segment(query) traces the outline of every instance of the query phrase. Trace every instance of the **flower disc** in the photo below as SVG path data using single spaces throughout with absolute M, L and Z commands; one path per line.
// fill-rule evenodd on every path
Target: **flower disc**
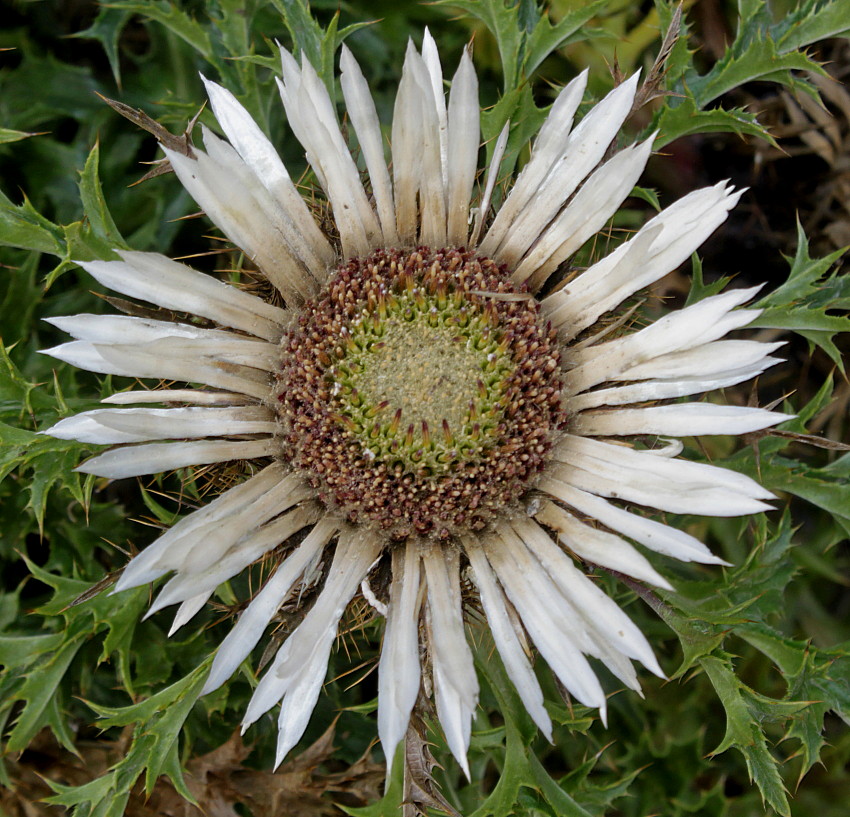
M 512 285 L 507 268 L 462 250 L 418 249 L 412 252 L 380 249 L 365 259 L 353 259 L 339 267 L 320 296 L 303 307 L 297 323 L 282 339 L 282 367 L 278 377 L 278 398 L 287 452 L 296 466 L 304 470 L 325 503 L 337 508 L 350 521 L 371 522 L 399 540 L 416 533 L 444 538 L 459 532 L 484 528 L 493 512 L 523 494 L 545 461 L 556 431 L 563 423 L 559 355 L 554 333 L 541 319 L 538 302 Z

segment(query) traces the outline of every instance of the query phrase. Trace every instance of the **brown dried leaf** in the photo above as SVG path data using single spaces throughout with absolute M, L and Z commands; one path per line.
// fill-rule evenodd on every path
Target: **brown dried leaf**
M 150 796 L 146 798 L 142 781 L 133 789 L 124 817 L 238 817 L 245 812 L 237 808 L 238 803 L 255 815 L 285 814 L 289 817 L 342 817 L 342 811 L 335 805 L 334 800 L 353 807 L 364 806 L 379 799 L 385 776 L 385 766 L 370 762 L 368 752 L 350 767 L 334 760 L 334 728 L 333 724 L 318 740 L 299 755 L 284 763 L 277 772 L 252 769 L 243 765 L 251 751 L 236 731 L 226 743 L 209 753 L 189 761 L 185 777 L 187 787 L 197 802 L 197 806 L 184 800 L 165 776 L 158 780 Z M 52 794 L 46 780 L 74 786 L 84 785 L 105 774 L 127 751 L 132 735 L 132 725 L 116 740 L 79 741 L 79 758 L 61 748 L 47 728 L 38 734 L 20 759 L 4 758 L 12 783 L 12 788 L 0 787 L 0 814 L 4 817 L 53 817 L 58 810 L 40 801 Z M 319 766 L 336 766 L 330 774 Z
M 146 307 L 129 300 L 117 297 L 94 293 L 117 310 L 125 314 L 136 317 L 147 319 L 171 321 L 175 321 L 179 320 L 173 312 L 159 308 Z
M 141 128 L 150 133 L 163 145 L 172 150 L 177 151 L 189 157 L 194 158 L 190 137 L 190 132 L 200 113 L 193 118 L 185 132 L 180 136 L 173 134 L 143 111 L 139 109 L 135 109 L 123 103 L 98 94 L 98 96 L 118 113 Z
M 756 432 L 752 432 L 752 436 L 758 438 L 768 436 L 781 438 L 829 450 L 838 451 L 850 451 L 850 444 L 847 444 L 813 435 L 773 429 Z
M 677 6 L 663 40 L 657 57 L 645 80 L 637 92 L 629 116 L 633 114 L 653 99 L 666 96 L 669 92 L 661 90 L 661 85 L 667 70 L 666 61 L 679 38 L 684 5 L 680 2 Z
M 123 568 L 112 572 L 83 592 L 67 605 L 65 610 L 83 603 L 100 594 L 103 590 L 112 585 L 116 581 L 123 571 Z
M 405 763 L 403 817 L 426 817 L 425 808 L 435 809 L 453 817 L 463 817 L 446 800 L 440 792 L 432 773 L 437 764 L 431 753 L 429 744 L 426 737 L 426 725 L 415 711 L 411 717 L 405 740 Z
M 133 187 L 151 179 L 173 172 L 173 169 L 169 160 L 167 159 L 161 159 L 151 163 L 154 167 L 129 186 Z
M 782 92 L 782 98 L 790 121 L 797 129 L 800 139 L 815 153 L 831 166 L 835 163 L 836 156 L 835 149 L 831 141 L 821 130 L 822 124 L 809 118 L 801 105 L 786 92 Z M 832 117 L 828 113 L 820 109 L 831 121 Z
M 811 81 L 818 89 L 821 94 L 831 103 L 841 111 L 848 124 L 850 124 L 850 96 L 844 84 L 835 77 L 831 76 L 824 76 L 811 72 L 806 74 L 807 80 Z

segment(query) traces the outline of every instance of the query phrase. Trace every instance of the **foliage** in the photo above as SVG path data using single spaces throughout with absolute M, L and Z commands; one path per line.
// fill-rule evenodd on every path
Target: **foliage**
M 507 121 L 512 124 L 502 174 L 522 163 L 553 94 L 541 75 L 560 84 L 591 63 L 591 95 L 600 96 L 613 82 L 599 67 L 616 52 L 622 71 L 644 68 L 649 115 L 635 117 L 628 132 L 659 130 L 658 148 L 692 134 L 731 133 L 771 141 L 766 125 L 728 93 L 756 80 L 817 97 L 807 73 L 823 71 L 809 47 L 823 38 L 848 35 L 848 0 L 801 0 L 778 15 L 762 0 L 745 0 L 725 10 L 735 32 L 723 55 L 712 62 L 697 50 L 692 19 L 661 0 L 650 10 L 616 0 L 553 2 L 544 14 L 533 0 L 444 0 L 426 7 L 410 3 L 283 0 L 113 0 L 98 6 L 88 19 L 59 16 L 56 4 L 22 4 L 0 33 L 4 68 L 0 74 L 0 246 L 2 253 L 0 376 L 0 727 L 7 764 L 0 781 L 13 788 L 20 755 L 41 734 L 68 763 L 92 741 L 125 747 L 102 775 L 81 784 L 51 778 L 41 794 L 79 816 L 131 813 L 132 797 L 167 784 L 191 801 L 182 768 L 228 741 L 256 681 L 247 669 L 220 692 L 197 700 L 211 653 L 223 637 L 237 592 L 224 585 L 202 627 L 168 640 L 162 614 L 142 622 L 148 590 L 108 595 L 111 578 L 152 536 L 144 528 L 170 524 L 207 490 L 201 479 L 189 482 L 177 500 L 174 481 L 107 485 L 72 470 L 91 448 L 38 434 L 61 417 L 96 406 L 96 397 L 125 385 L 52 363 L 36 352 L 60 340 L 39 318 L 106 308 L 75 261 L 110 257 L 115 248 L 153 249 L 179 256 L 204 248 L 203 223 L 184 219 L 195 207 L 170 174 L 130 187 L 155 157 L 151 139 L 115 115 L 94 93 L 143 109 L 171 131 L 181 133 L 204 100 L 199 71 L 221 82 L 237 95 L 297 169 L 304 163 L 274 98 L 275 40 L 307 53 L 332 89 L 334 57 L 344 39 L 364 65 L 386 122 L 407 37 L 430 25 L 447 65 L 455 65 L 471 28 L 476 36 L 476 62 L 483 68 L 484 136 L 490 146 Z M 600 576 L 657 647 L 671 681 L 646 680 L 645 702 L 611 684 L 611 723 L 606 730 L 593 713 L 566 702 L 546 669 L 539 672 L 556 728 L 553 746 L 540 737 L 522 709 L 482 627 L 471 625 L 483 690 L 471 747 L 472 782 L 464 781 L 437 733 L 432 734 L 440 790 L 450 808 L 477 817 L 517 815 L 749 815 L 768 807 L 778 814 L 838 816 L 850 796 L 847 780 L 827 771 L 844 766 L 850 747 L 850 629 L 846 623 L 847 557 L 840 544 L 850 533 L 850 455 L 811 446 L 812 436 L 845 402 L 833 402 L 834 380 L 823 373 L 825 360 L 843 372 L 841 348 L 850 291 L 836 251 L 815 258 L 800 227 L 787 280 L 762 296 L 754 328 L 789 341 L 791 360 L 821 361 L 800 391 L 792 365 L 767 388 L 795 414 L 778 435 L 751 435 L 741 450 L 722 437 L 688 453 L 756 476 L 778 496 L 776 512 L 749 520 L 677 520 L 736 566 L 725 570 L 657 562 L 678 590 L 658 593 Z M 336 759 L 353 768 L 372 745 L 374 700 L 367 684 L 349 687 L 345 675 L 375 661 L 381 632 L 368 623 L 333 660 L 331 678 L 302 746 L 309 746 L 339 716 Z M 398 773 L 379 802 L 340 805 L 346 813 L 370 817 L 399 813 L 403 787 Z M 274 727 L 264 720 L 255 731 L 249 764 L 267 769 L 274 755 Z M 696 259 L 690 301 L 715 292 Z M 195 258 L 201 268 L 214 269 L 216 256 Z M 667 58 L 652 67 L 663 41 Z

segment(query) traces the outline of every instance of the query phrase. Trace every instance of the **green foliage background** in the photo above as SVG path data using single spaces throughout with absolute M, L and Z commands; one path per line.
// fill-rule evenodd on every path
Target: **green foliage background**
M 810 72 L 823 73 L 809 46 L 850 33 L 849 0 L 788 0 L 770 7 L 760 0 L 713 5 L 736 34 L 716 61 L 698 51 L 688 20 L 667 3 L 557 0 L 542 11 L 533 0 L 445 0 L 429 6 L 403 2 L 268 0 L 114 0 L 105 4 L 20 1 L 10 6 L 0 39 L 0 127 L 0 332 L 0 565 L 0 730 L 8 765 L 0 769 L 0 783 L 13 790 L 28 747 L 48 729 L 57 752 L 84 753 L 84 746 L 123 739 L 123 751 L 106 773 L 80 785 L 45 772 L 56 804 L 81 815 L 121 815 L 143 787 L 150 794 L 164 775 L 189 800 L 182 767 L 230 738 L 256 680 L 248 664 L 225 689 L 198 700 L 209 657 L 227 630 L 227 618 L 247 593 L 247 580 L 220 587 L 214 608 L 169 641 L 167 612 L 141 622 L 150 595 L 146 587 L 116 595 L 91 593 L 156 533 L 201 500 L 207 485 L 185 473 L 179 502 L 174 478 L 108 486 L 71 470 L 92 447 L 41 436 L 36 432 L 127 384 L 58 365 L 36 353 L 62 339 L 41 317 L 110 310 L 74 261 L 110 257 L 115 246 L 190 256 L 208 248 L 203 220 L 179 220 L 197 208 L 170 174 L 130 187 L 156 155 L 154 140 L 102 103 L 99 93 L 140 109 L 179 134 L 205 99 L 199 71 L 230 88 L 269 133 L 292 168 L 303 168 L 303 158 L 282 117 L 273 84 L 275 39 L 305 52 L 333 89 L 336 47 L 345 39 L 366 70 L 384 121 L 388 123 L 406 40 L 430 26 L 451 69 L 472 33 L 482 85 L 485 141 L 513 122 L 503 173 L 523 161 L 556 87 L 590 64 L 592 96 L 599 98 L 613 83 L 607 64 L 616 58 L 621 71 L 650 70 L 667 31 L 675 30 L 657 88 L 668 95 L 622 137 L 624 142 L 658 129 L 658 148 L 693 134 L 728 133 L 772 141 L 760 118 L 725 95 L 748 82 L 776 83 L 817 98 Z M 808 425 L 830 411 L 834 382 L 844 383 L 840 333 L 848 331 L 849 279 L 840 273 L 841 250 L 819 259 L 800 230 L 783 281 L 772 280 L 754 328 L 791 341 L 795 349 L 831 359 L 836 373 L 823 381 L 813 370 L 805 389 L 792 365 L 771 388 L 795 417 L 776 435 L 691 442 L 688 455 L 754 475 L 779 496 L 775 513 L 744 520 L 678 519 L 734 566 L 724 569 L 657 561 L 678 592 L 658 594 L 603 574 L 599 578 L 648 635 L 671 679 L 665 682 L 644 674 L 645 700 L 611 686 L 610 725 L 606 730 L 592 711 L 566 704 L 545 667 L 538 667 L 557 729 L 554 746 L 537 735 L 493 654 L 486 628 L 470 624 L 483 690 L 470 748 L 472 783 L 465 782 L 435 731 L 436 778 L 447 803 L 465 815 L 753 815 L 767 813 L 840 817 L 850 801 L 850 605 L 848 559 L 850 453 L 805 444 Z M 375 733 L 374 680 L 349 684 L 375 664 L 381 624 L 369 620 L 346 636 L 303 746 L 315 740 L 341 711 L 332 763 L 353 764 L 370 746 Z M 328 794 L 328 812 L 375 816 L 400 814 L 401 778 L 396 777 L 382 800 L 356 807 Z M 250 732 L 249 768 L 270 767 L 275 729 L 268 718 Z M 734 268 L 705 270 L 695 258 L 690 301 L 712 293 Z M 630 227 L 645 217 L 637 205 L 614 226 Z M 219 256 L 205 254 L 192 262 L 214 272 Z M 655 193 L 636 191 L 651 207 Z

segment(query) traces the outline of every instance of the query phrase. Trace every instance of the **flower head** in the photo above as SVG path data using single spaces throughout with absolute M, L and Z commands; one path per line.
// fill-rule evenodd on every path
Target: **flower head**
M 379 670 L 379 731 L 389 760 L 404 735 L 426 672 L 449 747 L 464 768 L 478 686 L 462 617 L 462 577 L 471 578 L 509 676 L 539 729 L 552 736 L 542 694 L 518 634 L 521 625 L 567 691 L 605 716 L 606 696 L 588 657 L 598 660 L 629 687 L 639 689 L 633 661 L 662 674 L 644 635 L 581 569 L 582 563 L 608 568 L 663 588 L 671 588 L 635 545 L 684 561 L 721 562 L 691 535 L 640 514 L 634 507 L 729 517 L 761 511 L 771 494 L 744 475 L 678 458 L 681 436 L 746 433 L 778 423 L 784 416 L 760 409 L 671 400 L 746 381 L 772 364 L 776 345 L 721 338 L 753 320 L 754 310 L 739 309 L 755 290 L 715 294 L 634 332 L 626 319 L 599 321 L 640 290 L 675 269 L 722 223 L 740 196 L 724 183 L 685 196 L 588 269 L 553 283 L 549 280 L 611 217 L 632 190 L 651 152 L 652 139 L 607 154 L 634 102 L 637 76 L 624 81 L 572 127 L 587 81 L 583 73 L 560 92 L 524 166 L 492 219 L 489 211 L 508 134 L 506 126 L 477 189 L 480 132 L 477 81 L 468 52 L 463 55 L 446 102 L 437 48 L 427 32 L 421 54 L 409 47 L 391 124 L 391 173 L 374 104 L 354 57 L 343 47 L 340 84 L 366 174 L 356 164 L 327 90 L 311 65 L 282 51 L 281 99 L 333 216 L 333 228 L 322 228 L 266 137 L 228 90 L 206 80 L 213 111 L 228 141 L 204 129 L 205 151 L 164 152 L 189 193 L 278 293 L 270 302 L 157 254 L 120 252 L 122 260 L 81 264 L 101 284 L 131 297 L 206 319 L 215 327 L 126 316 L 80 315 L 51 321 L 76 338 L 48 354 L 95 372 L 198 384 L 115 393 L 103 402 L 134 407 L 98 409 L 63 420 L 48 431 L 54 436 L 116 446 L 79 466 L 82 472 L 116 479 L 238 459 L 257 464 L 253 475 L 173 526 L 126 566 L 117 591 L 170 576 L 150 610 L 179 604 L 172 631 L 192 619 L 220 584 L 273 552 L 278 565 L 218 648 L 205 690 L 216 689 L 247 658 L 282 605 L 322 573 L 322 588 L 261 679 L 245 714 L 246 727 L 280 702 L 278 763 L 301 738 L 318 697 L 340 620 L 359 587 L 387 617 Z

